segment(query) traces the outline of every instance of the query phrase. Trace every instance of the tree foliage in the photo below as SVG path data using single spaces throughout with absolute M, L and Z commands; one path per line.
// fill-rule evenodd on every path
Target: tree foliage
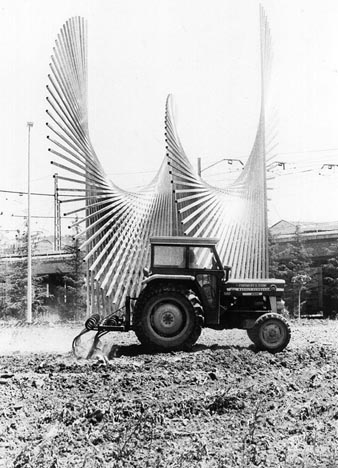
M 28 236 L 26 231 L 17 237 L 17 259 L 9 264 L 6 281 L 6 292 L 1 313 L 3 318 L 14 318 L 20 320 L 25 318 L 27 307 L 27 289 L 28 267 Z M 38 318 L 41 313 L 45 311 L 45 306 L 46 292 L 43 283 L 43 277 L 32 276 L 32 309 L 33 319 Z M 38 241 L 38 237 L 36 236 L 31 239 L 33 253 Z
M 86 309 L 85 271 L 85 267 L 83 259 L 83 255 L 78 248 L 78 242 L 76 239 L 73 243 L 65 247 L 65 251 L 68 257 L 65 261 L 65 265 L 68 267 L 69 273 L 62 275 L 63 286 L 60 286 L 57 290 L 58 296 L 63 298 L 61 302 L 59 302 L 59 311 L 61 318 L 71 320 L 83 319 Z
M 328 250 L 329 258 L 322 266 L 323 278 L 323 292 L 326 299 L 325 307 L 328 311 L 331 316 L 336 315 L 338 310 L 338 242 Z
M 298 299 L 297 295 L 298 289 L 296 283 L 292 281 L 293 278 L 302 275 L 311 276 L 311 271 L 312 259 L 311 261 L 312 250 L 306 247 L 303 242 L 298 227 L 296 230 L 294 241 L 286 244 L 285 245 L 276 243 L 271 235 L 269 239 L 270 267 L 269 272 L 271 277 L 284 279 L 286 283 L 285 288 L 285 295 L 284 299 L 288 310 L 293 314 L 296 314 Z M 310 293 L 309 290 L 309 284 L 302 286 L 302 296 L 305 302 Z

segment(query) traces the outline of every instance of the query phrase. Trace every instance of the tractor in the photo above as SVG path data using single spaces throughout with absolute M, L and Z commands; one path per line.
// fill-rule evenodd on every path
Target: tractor
M 218 330 L 238 328 L 246 330 L 249 337 L 258 349 L 276 353 L 281 351 L 288 345 L 291 335 L 290 326 L 282 314 L 284 309 L 283 295 L 285 282 L 280 279 L 230 279 L 231 267 L 222 265 L 216 249 L 217 239 L 209 238 L 185 237 L 150 237 L 151 257 L 150 269 L 145 268 L 141 292 L 137 298 L 127 297 L 122 316 L 114 313 L 102 319 L 96 314 L 87 320 L 83 333 L 89 330 L 98 331 L 97 337 L 110 331 L 126 331 L 133 330 L 141 343 L 149 349 L 159 351 L 188 350 L 194 345 L 205 327 Z

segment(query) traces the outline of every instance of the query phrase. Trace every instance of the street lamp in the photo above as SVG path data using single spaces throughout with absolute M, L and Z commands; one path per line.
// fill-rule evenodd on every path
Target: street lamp
M 30 131 L 33 126 L 33 122 L 27 122 L 28 132 L 28 186 L 27 193 L 28 191 L 28 202 L 27 225 L 27 234 L 28 252 L 27 282 L 27 300 L 26 323 L 32 323 L 32 262 L 31 239 L 31 198 L 30 175 Z
M 197 161 L 197 167 L 198 175 L 201 176 L 201 173 L 206 170 L 224 161 L 227 161 L 228 164 L 231 165 L 235 162 L 240 164 L 242 167 L 243 170 L 244 165 L 242 161 L 240 159 L 228 158 L 223 158 L 202 169 L 201 164 L 201 158 L 198 158 Z

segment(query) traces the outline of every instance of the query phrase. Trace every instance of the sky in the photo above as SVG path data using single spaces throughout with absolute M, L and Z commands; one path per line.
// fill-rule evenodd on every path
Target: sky
M 136 189 L 151 180 L 164 156 L 164 108 L 168 93 L 174 96 L 176 122 L 181 141 L 193 165 L 200 156 L 203 168 L 221 160 L 217 165 L 204 171 L 204 176 L 212 183 L 222 186 L 238 173 L 239 163 L 231 166 L 224 159 L 234 158 L 245 162 L 251 150 L 257 128 L 260 104 L 259 2 L 254 0 L 80 0 L 0 0 L 0 119 L 1 155 L 0 190 L 27 191 L 27 121 L 35 122 L 31 132 L 31 191 L 53 194 L 55 167 L 51 166 L 48 151 L 46 120 L 46 85 L 53 45 L 60 28 L 71 16 L 83 16 L 88 23 L 89 113 L 89 126 L 92 143 L 106 172 L 112 180 L 123 188 Z M 338 217 L 335 208 L 338 188 L 338 118 L 338 2 L 306 0 L 262 0 L 271 30 L 273 56 L 271 77 L 267 106 L 267 122 L 273 134 L 274 148 L 269 175 L 269 225 L 284 219 L 292 221 L 337 221 Z M 0 233 L 22 229 L 27 208 L 27 197 L 0 191 Z M 52 232 L 53 197 L 32 196 L 32 211 L 33 229 L 44 234 Z M 66 234 L 69 222 L 64 221 L 61 233 Z M 276 162 L 285 162 L 285 169 L 277 168 Z

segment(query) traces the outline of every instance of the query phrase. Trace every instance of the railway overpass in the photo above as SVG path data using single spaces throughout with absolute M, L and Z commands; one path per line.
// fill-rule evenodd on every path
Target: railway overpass
M 66 252 L 58 252 L 52 251 L 32 256 L 32 269 L 33 275 L 41 276 L 48 275 L 53 275 L 57 274 L 60 275 L 72 272 L 69 263 L 69 259 L 70 261 L 72 255 Z M 12 264 L 16 262 L 22 262 L 26 261 L 27 257 L 20 255 L 4 255 L 0 257 L 0 263 L 3 277 L 3 271 L 7 271 L 7 268 Z

